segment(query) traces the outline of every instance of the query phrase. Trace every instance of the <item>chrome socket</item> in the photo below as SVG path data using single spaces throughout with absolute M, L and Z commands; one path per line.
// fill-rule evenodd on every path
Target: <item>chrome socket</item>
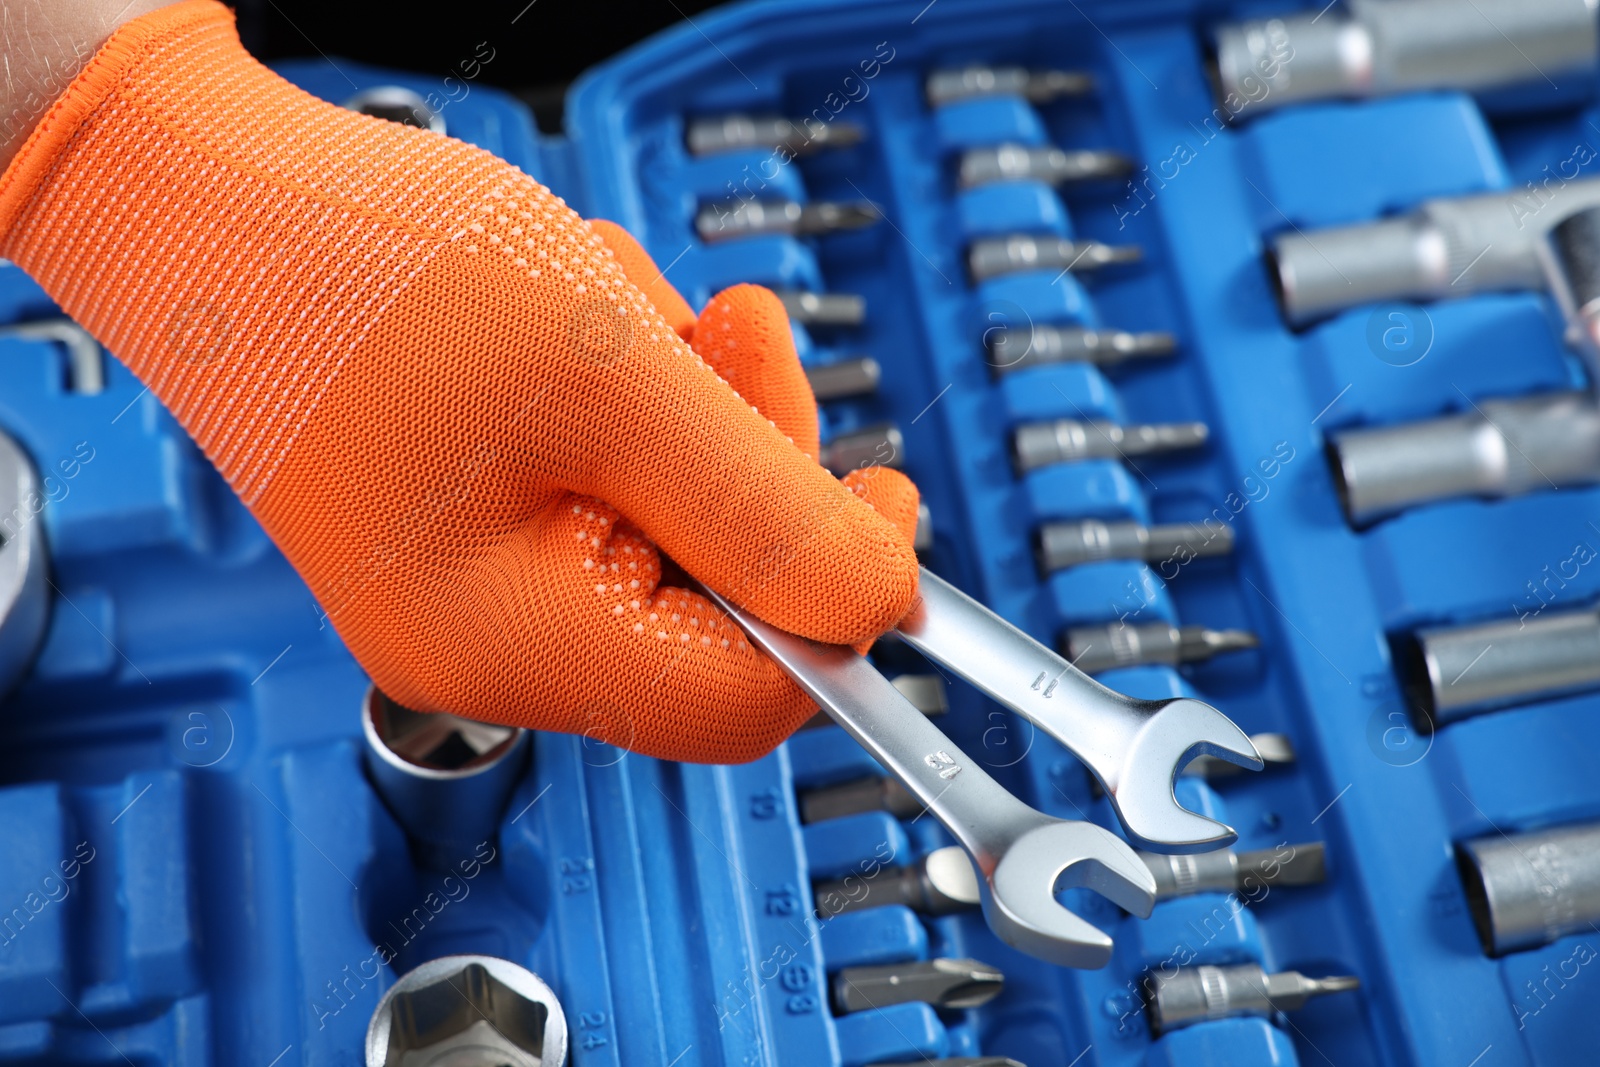
M 477 844 L 497 838 L 499 820 L 527 762 L 530 741 L 528 730 L 476 721 L 444 713 L 419 713 L 396 703 L 372 686 L 363 701 L 362 716 L 366 767 L 376 789 L 412 841 L 414 856 L 425 866 L 443 868 L 472 853 Z

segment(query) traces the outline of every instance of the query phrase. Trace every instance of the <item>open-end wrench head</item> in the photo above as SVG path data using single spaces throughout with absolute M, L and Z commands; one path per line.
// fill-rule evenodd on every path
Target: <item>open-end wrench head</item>
M 1153 908 L 1157 886 L 1148 868 L 1124 841 L 1104 828 L 1085 822 L 1050 820 L 1020 835 L 1000 858 L 985 886 L 983 904 L 989 926 L 1002 940 L 1025 953 L 1059 965 L 1087 969 L 1102 967 L 1111 959 L 1112 938 L 1066 908 L 1055 898 L 1058 890 L 1078 887 L 1091 889 L 1135 915 L 1146 918 Z
M 1230 845 L 1238 837 L 1233 828 L 1180 806 L 1173 787 L 1177 774 L 1191 759 L 1207 754 L 1251 770 L 1260 770 L 1264 763 L 1247 734 L 1214 707 L 1194 699 L 1180 698 L 1162 702 L 1147 718 L 1122 756 L 1122 772 L 1115 783 L 1107 783 L 1107 792 L 1130 840 L 1137 846 L 1164 853 L 1189 853 L 1209 851 Z M 1150 773 L 1152 768 L 1164 768 L 1165 774 Z

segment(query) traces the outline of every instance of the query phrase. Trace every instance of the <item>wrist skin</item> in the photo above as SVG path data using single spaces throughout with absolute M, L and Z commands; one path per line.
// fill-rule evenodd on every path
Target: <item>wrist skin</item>
M 0 14 L 0 53 L 4 59 L 4 70 L 0 77 L 0 171 L 9 165 L 39 120 L 116 28 L 138 16 L 167 5 L 171 0 L 4 0 Z

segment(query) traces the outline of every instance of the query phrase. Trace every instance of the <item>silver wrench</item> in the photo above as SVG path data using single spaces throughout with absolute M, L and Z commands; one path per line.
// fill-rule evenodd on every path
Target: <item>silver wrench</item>
M 907 642 L 935 662 L 943 664 L 995 700 L 1012 709 L 1074 753 L 1090 769 L 1108 796 L 1129 838 L 1142 848 L 1169 853 L 1204 852 L 1231 844 L 1238 836 L 1232 828 L 1180 806 L 1172 788 L 1177 773 L 1193 758 L 1207 754 L 1255 771 L 1264 765 L 1250 738 L 1223 714 L 1204 702 L 1185 698 L 1156 701 L 1137 700 L 1115 692 L 1073 667 L 1070 662 L 924 568 L 920 573 L 919 602 L 896 629 Z
M 1110 961 L 1112 938 L 1062 906 L 1054 897 L 1058 888 L 1090 888 L 1135 915 L 1149 916 L 1157 888 L 1148 868 L 1127 844 L 1108 830 L 1090 823 L 1056 819 L 1021 802 L 967 757 L 864 658 L 848 647 L 816 643 L 774 628 L 708 591 L 745 633 L 889 772 L 898 778 L 965 848 L 978 870 L 982 905 L 988 925 L 1003 941 L 1028 954 L 1065 966 L 1096 969 Z

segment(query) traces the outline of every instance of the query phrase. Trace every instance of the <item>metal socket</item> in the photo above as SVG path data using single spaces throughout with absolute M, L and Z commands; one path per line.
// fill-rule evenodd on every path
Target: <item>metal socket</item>
M 398 85 L 383 85 L 364 90 L 346 100 L 343 105 L 347 109 L 370 116 L 442 134 L 446 133 L 446 124 L 442 113 L 430 106 L 422 96 L 413 90 Z
M 1545 945 L 1570 934 L 1593 930 L 1600 917 L 1600 823 L 1586 823 L 1512 834 L 1494 833 L 1458 844 L 1456 851 L 1457 866 L 1476 929 L 1486 954 L 1494 957 Z
M 1486 711 L 1600 687 L 1600 612 L 1592 609 L 1542 612 L 1526 619 L 1516 618 L 1466 625 L 1423 628 L 1397 643 L 1398 667 L 1424 727 L 1434 728 Z
M 49 616 L 51 599 L 47 590 L 48 559 L 41 513 L 45 496 L 28 455 L 12 437 L 0 431 L 0 697 L 9 691 L 28 671 L 44 637 Z
M 494 839 L 507 802 L 526 765 L 530 743 L 528 730 L 481 722 L 445 713 L 419 713 L 394 702 L 373 686 L 363 700 L 362 719 L 367 770 L 377 791 L 411 838 L 415 857 L 426 866 L 446 868 L 484 842 Z
M 1535 491 L 1588 485 L 1600 481 L 1600 411 L 1584 392 L 1555 392 L 1508 400 L 1485 400 L 1462 414 L 1394 426 L 1347 430 L 1331 435 L 1326 448 L 1338 494 L 1351 525 L 1361 527 L 1416 506 L 1462 497 L 1507 498 Z
M 1343 7 L 1223 25 L 1216 30 L 1214 61 L 1218 99 L 1231 114 L 1254 114 L 1290 105 L 1328 99 L 1374 97 L 1428 89 L 1479 90 L 1545 80 L 1559 72 L 1594 67 L 1597 47 L 1595 9 L 1587 0 L 1347 0 Z
M 366 1067 L 563 1067 L 568 1057 L 568 1029 L 563 1009 L 554 992 L 537 975 L 505 959 L 478 955 L 454 955 L 429 961 L 402 976 L 384 995 L 372 1017 L 366 1036 L 365 1057 Z
M 1300 327 L 1349 308 L 1390 300 L 1431 301 L 1497 291 L 1538 291 L 1546 287 L 1542 248 L 1547 230 L 1573 211 L 1600 204 L 1600 177 L 1568 181 L 1550 191 L 1543 201 L 1532 205 L 1525 191 L 1428 200 L 1407 215 L 1360 224 L 1281 234 L 1273 239 L 1268 257 L 1269 276 L 1276 286 L 1285 318 L 1291 326 Z

